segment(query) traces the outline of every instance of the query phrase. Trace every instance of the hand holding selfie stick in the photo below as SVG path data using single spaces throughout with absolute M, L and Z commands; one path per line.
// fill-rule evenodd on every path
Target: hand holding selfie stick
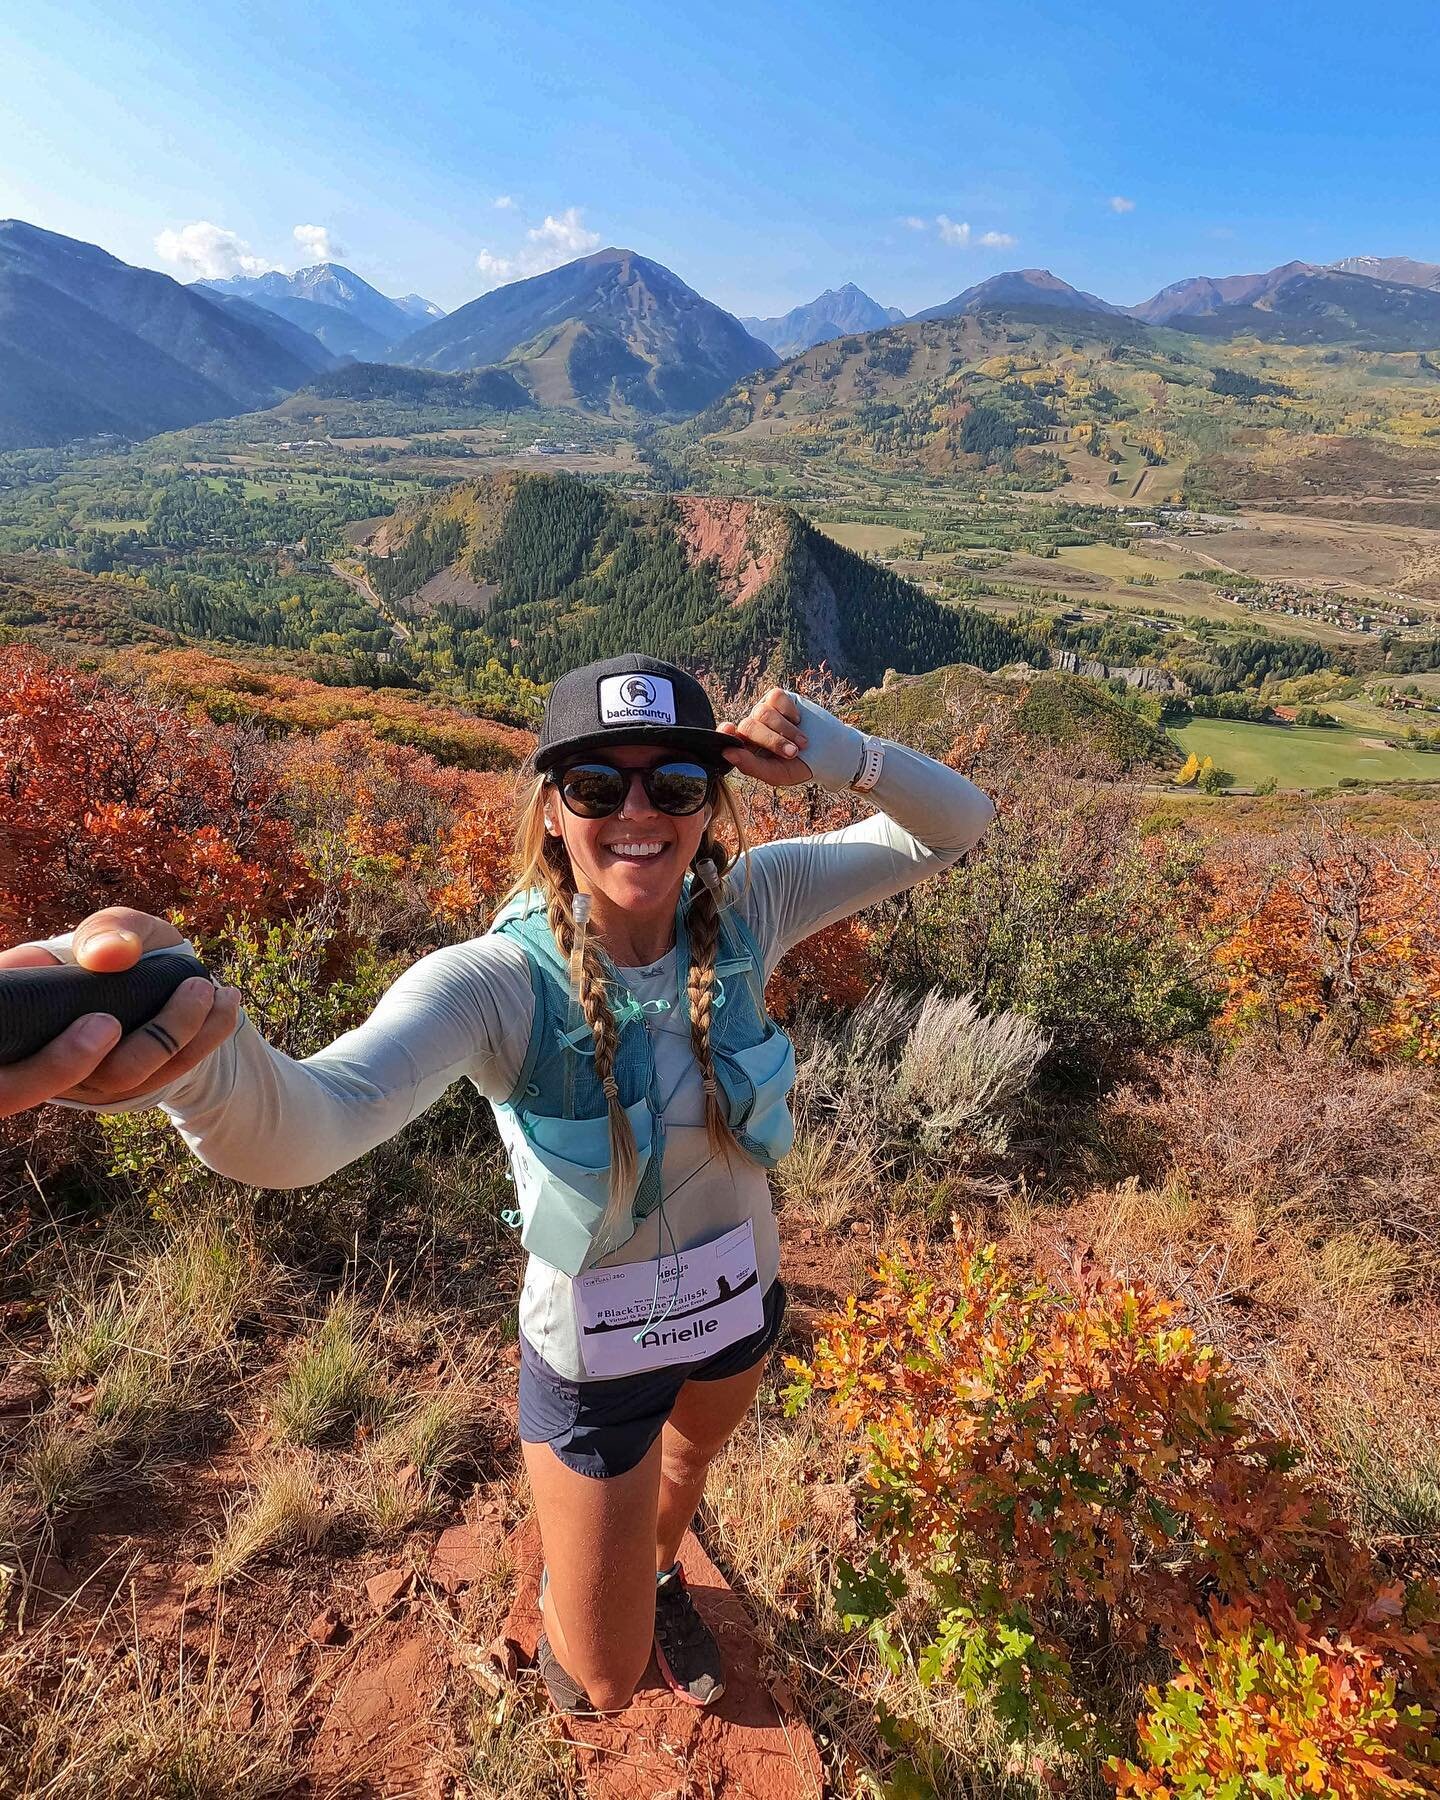
M 20 1061 L 34 1054 L 85 1014 L 102 1013 L 115 1017 L 126 1033 L 148 1022 L 160 1012 L 183 981 L 197 976 L 212 979 L 198 959 L 184 951 L 165 949 L 145 955 L 128 970 L 100 974 L 75 965 L 0 970 L 0 1066 Z

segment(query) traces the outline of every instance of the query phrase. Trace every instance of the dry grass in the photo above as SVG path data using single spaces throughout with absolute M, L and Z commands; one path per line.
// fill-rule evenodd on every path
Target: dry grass
M 1277 1047 L 1252 1038 L 1215 1064 L 1202 1051 L 1182 1050 L 1161 1066 L 1149 1091 L 1130 1089 L 1113 1103 L 1109 1119 L 1135 1131 L 1129 1150 L 1146 1161 L 1152 1179 L 1168 1174 L 1213 1205 L 1240 1203 L 1270 1215 L 1299 1209 L 1305 1216 L 1325 1215 L 1337 1223 L 1376 1226 L 1425 1252 L 1440 1236 L 1440 1104 L 1428 1072 L 1413 1066 L 1372 1067 L 1339 1059 L 1318 1045 Z
M 341 1295 L 333 1301 L 323 1320 L 301 1340 L 293 1353 L 287 1373 L 272 1399 L 269 1414 L 278 1437 L 299 1445 L 312 1446 L 335 1440 L 362 1421 L 373 1421 L 383 1416 L 386 1392 L 373 1321 L 363 1321 L 355 1298 Z
M 468 1449 L 476 1418 L 476 1392 L 472 1382 L 460 1377 L 420 1403 L 408 1414 L 394 1421 L 365 1446 L 355 1475 L 349 1503 L 371 1537 L 383 1541 L 394 1540 L 438 1510 L 444 1477 Z
M 854 1218 L 868 1215 L 873 1208 L 876 1173 L 882 1162 L 882 1152 L 861 1120 L 847 1127 L 837 1122 L 798 1132 L 793 1148 L 776 1172 L 776 1184 L 786 1220 L 826 1234 L 839 1230 Z
M 450 1761 L 458 1792 L 470 1800 L 553 1800 L 576 1793 L 574 1751 L 557 1735 L 553 1714 L 544 1698 L 528 1698 L 508 1689 L 498 1696 L 477 1685 L 457 1722 L 460 1744 Z
M 289 1751 L 290 1734 L 281 1721 L 241 1728 L 235 1722 L 250 1710 L 242 1701 L 245 1684 L 205 1663 L 182 1665 L 177 1680 L 148 1666 L 139 1640 L 120 1659 L 75 1655 L 48 1638 L 16 1640 L 0 1657 L 0 1792 L 9 1800 L 222 1800 L 274 1800 L 293 1791 L 294 1771 Z
M 220 1586 L 266 1555 L 287 1545 L 315 1546 L 334 1522 L 320 1495 L 318 1466 L 312 1456 L 302 1453 L 273 1454 L 251 1471 L 247 1493 L 228 1507 L 224 1528 L 216 1533 L 210 1560 L 201 1577 L 206 1586 Z
M 0 1533 L 18 1558 L 46 1539 L 64 1517 L 100 1499 L 152 1481 L 204 1416 L 215 1416 L 222 1382 L 237 1369 L 236 1325 L 243 1315 L 258 1315 L 275 1294 L 279 1278 L 243 1211 L 230 1221 L 213 1211 L 167 1227 L 158 1244 L 137 1250 L 118 1233 L 77 1268 L 69 1259 L 49 1299 L 49 1342 L 38 1355 L 20 1359 L 51 1390 L 51 1402 L 32 1423 L 15 1458 Z

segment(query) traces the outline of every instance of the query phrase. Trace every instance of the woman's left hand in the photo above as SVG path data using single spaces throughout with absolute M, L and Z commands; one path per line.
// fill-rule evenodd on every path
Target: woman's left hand
M 727 761 L 742 773 L 777 788 L 801 785 L 813 779 L 812 771 L 802 757 L 809 740 L 800 728 L 800 710 L 792 695 L 776 686 L 767 692 L 737 724 L 729 721 L 719 723 L 718 731 L 736 739 L 736 747 L 725 752 Z

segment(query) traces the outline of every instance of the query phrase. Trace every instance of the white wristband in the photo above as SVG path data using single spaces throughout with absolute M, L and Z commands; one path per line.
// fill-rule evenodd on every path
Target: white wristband
M 849 784 L 851 791 L 862 793 L 871 790 L 880 779 L 884 757 L 884 741 L 866 736 L 864 751 L 858 771 Z

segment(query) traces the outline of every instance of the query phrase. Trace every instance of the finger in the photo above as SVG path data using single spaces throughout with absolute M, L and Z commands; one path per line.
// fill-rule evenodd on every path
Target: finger
M 808 743 L 808 738 L 796 721 L 792 720 L 790 716 L 778 708 L 765 706 L 752 715 L 759 718 L 772 729 L 789 739 L 803 745 Z
M 799 759 L 781 759 L 763 752 L 736 749 L 725 753 L 731 764 L 739 772 L 768 785 L 776 787 L 798 786 L 814 778 L 806 763 Z
M 742 731 L 745 741 L 752 747 L 782 758 L 791 758 L 798 754 L 797 748 L 793 741 L 778 730 L 752 715 L 743 722 Z
M 39 945 L 29 944 L 16 946 L 0 952 L 0 968 L 32 968 L 58 965 L 62 960 Z
M 798 704 L 794 698 L 787 690 L 772 688 L 758 704 L 757 709 L 764 708 L 776 711 L 795 723 L 800 723 L 801 714 Z
M 169 921 L 126 907 L 112 907 L 90 914 L 76 929 L 72 943 L 75 960 L 85 967 L 98 972 L 115 972 L 131 967 L 145 951 L 180 944 L 183 938 Z
M 153 1019 L 126 1034 L 84 1084 L 88 1095 L 114 1098 L 166 1084 L 169 1076 L 158 1073 L 199 1033 L 213 1006 L 217 989 L 207 978 L 193 977 L 181 983 L 163 1009 Z
M 214 1002 L 201 1028 L 186 1045 L 134 1089 L 110 1096 L 114 1100 L 131 1100 L 168 1085 L 194 1068 L 230 1037 L 238 1026 L 241 1001 L 238 989 L 228 987 L 215 990 Z
M 121 1035 L 120 1021 L 107 1014 L 87 1014 L 30 1058 L 0 1069 L 0 1117 L 9 1116 L 62 1095 L 86 1079 L 110 1051 Z

